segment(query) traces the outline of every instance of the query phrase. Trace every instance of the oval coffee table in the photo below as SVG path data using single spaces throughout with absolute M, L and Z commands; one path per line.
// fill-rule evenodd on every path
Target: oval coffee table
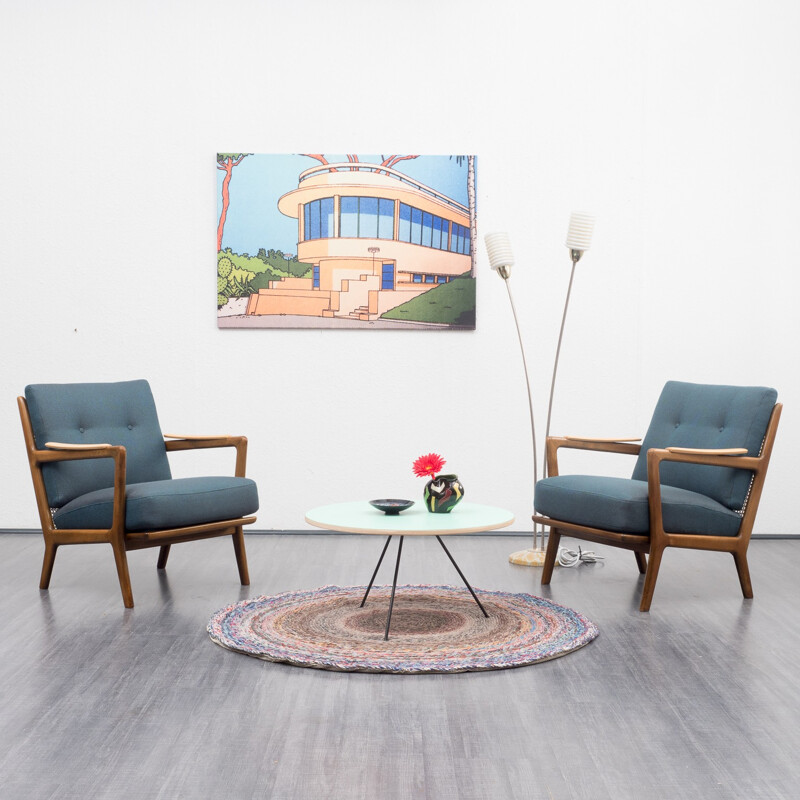
M 367 500 L 323 506 L 310 510 L 305 516 L 305 521 L 317 527 L 347 533 L 388 536 L 361 604 L 364 606 L 392 537 L 399 536 L 398 550 L 384 639 L 388 640 L 404 538 L 408 536 L 435 536 L 484 615 L 489 616 L 440 536 L 482 532 L 503 528 L 515 522 L 513 514 L 501 508 L 462 502 L 448 513 L 430 513 L 420 504 L 398 514 L 386 514 L 372 507 Z

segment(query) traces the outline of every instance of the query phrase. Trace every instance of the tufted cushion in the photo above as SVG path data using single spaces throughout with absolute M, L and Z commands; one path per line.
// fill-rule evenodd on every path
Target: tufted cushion
M 671 381 L 665 385 L 655 410 L 632 475 L 633 480 L 647 481 L 647 449 L 675 446 L 697 448 L 722 448 L 745 447 L 750 456 L 758 456 L 778 393 L 772 388 L 695 384 Z M 751 479 L 750 471 L 728 468 L 665 462 L 660 467 L 660 483 L 706 495 L 732 510 L 740 510 L 744 505 Z
M 649 533 L 648 485 L 646 481 L 619 478 L 578 475 L 564 475 L 539 480 L 535 488 L 535 509 L 540 513 L 558 520 L 607 530 L 644 535 Z M 661 485 L 664 528 L 667 532 L 676 533 L 736 536 L 742 519 L 728 508 L 705 495 L 672 486 Z
M 147 531 L 180 527 L 242 517 L 255 512 L 259 504 L 256 485 L 251 479 L 231 477 L 199 477 L 131 484 L 126 487 L 126 531 Z M 112 525 L 113 487 L 91 492 L 76 498 L 59 509 L 54 515 L 54 523 L 60 529 L 107 529 Z
M 165 448 L 150 387 L 144 380 L 113 383 L 39 384 L 26 386 L 25 393 L 37 448 L 43 449 L 47 440 L 75 444 L 103 443 L 126 446 L 128 483 L 168 480 L 171 476 Z M 114 465 L 110 458 L 45 464 L 42 470 L 49 503 L 53 507 L 63 506 L 75 498 L 98 489 L 113 487 Z

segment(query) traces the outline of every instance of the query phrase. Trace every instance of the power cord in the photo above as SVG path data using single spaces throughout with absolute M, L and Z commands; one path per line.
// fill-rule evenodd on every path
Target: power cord
M 577 552 L 563 547 L 559 548 L 557 559 L 560 566 L 565 567 L 574 567 L 582 563 L 594 563 L 605 558 L 602 556 L 598 555 L 592 551 L 585 551 L 579 546 Z

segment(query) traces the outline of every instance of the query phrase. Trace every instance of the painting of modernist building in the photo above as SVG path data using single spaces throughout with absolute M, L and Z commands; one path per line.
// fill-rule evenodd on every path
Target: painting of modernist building
M 451 155 L 351 155 L 305 154 L 285 155 L 218 153 L 217 307 L 219 327 L 292 328 L 329 328 L 465 330 L 475 329 L 475 156 Z

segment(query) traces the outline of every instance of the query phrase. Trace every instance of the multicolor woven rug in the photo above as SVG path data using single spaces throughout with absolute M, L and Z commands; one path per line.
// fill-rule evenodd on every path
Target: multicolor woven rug
M 270 661 L 327 670 L 393 673 L 443 673 L 502 669 L 522 666 L 556 658 L 584 646 L 599 634 L 596 626 L 576 611 L 531 594 L 476 590 L 490 617 L 485 618 L 465 587 L 420 585 L 398 585 L 388 642 L 384 636 L 391 586 L 374 586 L 363 609 L 359 607 L 366 588 L 332 586 L 248 599 L 217 611 L 206 627 L 212 641 L 228 649 Z

